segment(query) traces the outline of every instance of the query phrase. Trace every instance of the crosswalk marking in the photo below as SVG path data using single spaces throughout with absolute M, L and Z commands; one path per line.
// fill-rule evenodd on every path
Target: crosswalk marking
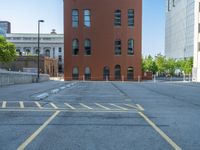
M 120 109 L 125 110 L 127 111 L 128 109 L 117 105 L 115 104 L 110 103 L 110 105 L 114 106 Z
M 71 109 L 75 110 L 76 108 L 67 103 L 64 103 L 65 105 Z
M 58 108 L 54 103 L 50 103 L 50 104 L 54 109 L 58 109 Z
M 130 104 L 125 104 L 123 105 L 136 109 L 139 108 L 135 106 Z
M 24 104 L 21 100 L 19 103 L 20 104 L 20 108 L 24 108 Z
M 39 102 L 35 102 L 36 106 L 41 109 L 42 109 L 42 107 L 40 103 Z
M 8 102 L 4 101 L 3 100 L 2 107 L 2 108 L 6 108 L 6 103 Z
M 104 106 L 98 103 L 96 103 L 94 104 L 104 109 L 109 110 L 111 109 L 109 108 Z
M 90 107 L 82 103 L 79 103 L 80 105 L 88 109 L 92 110 L 93 108 Z

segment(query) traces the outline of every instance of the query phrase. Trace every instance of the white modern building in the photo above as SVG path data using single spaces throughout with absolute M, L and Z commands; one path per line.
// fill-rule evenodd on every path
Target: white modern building
M 57 58 L 58 60 L 58 69 L 60 73 L 63 73 L 64 65 L 64 38 L 63 34 L 57 34 L 54 29 L 50 34 L 40 34 L 40 55 L 42 55 L 53 58 Z M 16 45 L 16 51 L 17 51 L 19 55 L 37 55 L 38 53 L 38 34 L 33 33 L 12 33 L 10 34 L 6 34 L 6 39 Z
M 187 58 L 190 57 L 194 57 L 193 74 L 193 80 L 196 81 L 200 81 L 200 36 L 199 38 L 200 32 L 200 16 L 199 18 L 200 12 L 200 0 L 166 0 L 166 19 L 165 40 L 165 55 L 170 58 L 181 59 Z

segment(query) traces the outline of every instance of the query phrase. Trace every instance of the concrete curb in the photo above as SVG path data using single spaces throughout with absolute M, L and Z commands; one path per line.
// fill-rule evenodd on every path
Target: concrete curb
M 55 94 L 59 92 L 61 90 L 59 89 L 54 89 L 53 90 L 52 89 L 50 93 L 52 94 Z
M 63 90 L 67 87 L 63 86 L 58 89 Z
M 62 86 L 58 88 L 54 89 L 47 93 L 47 92 L 37 95 L 34 99 L 37 100 L 42 100 L 50 96 L 48 95 L 51 94 L 56 94 L 62 90 L 67 89 L 65 88 L 70 88 L 72 86 L 76 84 L 76 82 L 72 83 L 71 83 L 64 86 Z
M 49 96 L 49 94 L 47 93 L 43 93 L 35 97 L 35 100 L 41 100 Z

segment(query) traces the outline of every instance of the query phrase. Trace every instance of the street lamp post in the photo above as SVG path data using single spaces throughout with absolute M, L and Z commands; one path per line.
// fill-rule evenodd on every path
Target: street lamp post
M 37 78 L 37 82 L 39 82 L 40 78 L 40 67 L 39 63 L 40 63 L 39 59 L 40 57 L 40 23 L 45 21 L 43 20 L 38 20 L 38 67 Z

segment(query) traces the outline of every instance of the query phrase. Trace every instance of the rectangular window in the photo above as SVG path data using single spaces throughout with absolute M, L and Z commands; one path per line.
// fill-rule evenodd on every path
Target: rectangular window
M 173 0 L 173 7 L 175 7 L 175 0 Z
M 91 17 L 90 10 L 86 10 L 88 9 L 84 10 L 84 26 L 86 27 L 90 27 L 91 25 Z
M 62 62 L 62 55 L 59 55 L 59 60 L 58 58 L 59 62 Z
M 73 9 L 72 12 L 72 26 L 73 28 L 77 28 L 78 26 L 78 16 L 79 18 L 78 14 L 78 10 L 77 9 Z
M 115 55 L 121 55 L 121 41 L 120 40 L 116 40 L 115 43 Z
M 133 39 L 129 39 L 128 42 L 128 55 L 133 55 L 134 53 L 134 40 Z
M 61 53 L 62 52 L 62 48 L 60 46 L 59 48 L 59 52 Z
M 200 51 L 200 41 L 198 44 L 198 51 Z
M 168 0 L 168 11 L 170 11 L 170 3 L 171 5 L 170 1 L 171 0 Z
M 200 2 L 199 4 L 199 13 L 200 11 Z
M 134 26 L 134 10 L 133 9 L 129 9 L 128 12 L 128 26 Z
M 200 34 L 200 22 L 199 25 L 198 31 Z
M 114 16 L 115 14 L 114 25 L 117 26 L 121 26 L 121 10 L 116 10 Z

